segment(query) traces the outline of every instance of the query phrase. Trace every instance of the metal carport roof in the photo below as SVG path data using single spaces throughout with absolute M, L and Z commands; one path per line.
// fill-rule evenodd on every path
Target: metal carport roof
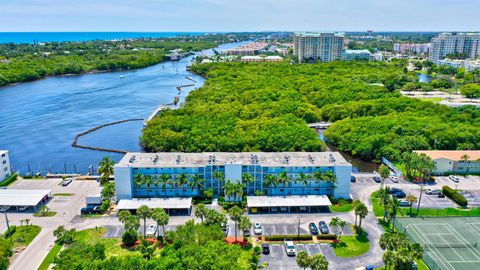
M 330 206 L 331 202 L 326 195 L 291 195 L 287 196 L 247 196 L 247 206 L 250 207 L 293 207 L 316 206 Z
M 26 190 L 14 189 L 0 189 L 0 205 L 5 206 L 35 206 L 39 204 L 46 196 L 51 196 L 51 190 L 30 190 L 24 189 Z
M 140 206 L 145 205 L 151 208 L 175 209 L 189 209 L 192 204 L 192 198 L 176 197 L 171 198 L 143 198 L 123 199 L 119 201 L 117 205 L 117 209 L 122 210 L 126 209 L 127 210 L 137 210 Z

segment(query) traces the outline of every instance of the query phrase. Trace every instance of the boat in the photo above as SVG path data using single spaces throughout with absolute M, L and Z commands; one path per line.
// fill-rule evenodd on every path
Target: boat
M 125 78 L 125 76 L 124 75 L 120 75 L 120 78 Z

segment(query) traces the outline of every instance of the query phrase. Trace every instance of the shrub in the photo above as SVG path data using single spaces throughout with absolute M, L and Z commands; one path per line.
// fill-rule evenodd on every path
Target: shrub
M 335 234 L 319 234 L 318 236 L 317 234 L 317 239 L 322 240 L 335 240 L 337 239 L 337 235 Z
M 105 199 L 102 203 L 99 210 L 102 213 L 104 213 L 109 209 L 110 205 L 110 199 Z
M 122 241 L 126 246 L 130 246 L 134 245 L 138 238 L 138 234 L 136 231 L 128 230 L 124 232 L 122 236 Z
M 7 186 L 13 182 L 17 179 L 17 174 L 15 173 L 13 174 L 8 178 L 7 179 L 0 183 L 0 187 Z
M 468 204 L 468 203 L 467 199 L 460 194 L 459 193 L 448 186 L 443 186 L 442 188 L 442 192 L 460 206 L 462 207 L 466 207 Z
M 197 196 L 193 197 L 192 196 L 192 200 L 193 204 L 197 204 L 201 203 L 206 204 L 211 204 L 212 202 L 212 198 Z
M 289 238 L 295 240 L 312 240 L 312 235 L 308 234 L 304 234 L 296 235 L 298 234 L 294 234 L 292 235 L 276 235 L 266 236 L 264 237 L 266 241 L 282 241 L 285 239 Z
M 9 233 L 8 228 L 5 232 L 4 237 L 7 238 L 13 235 L 16 231 L 16 227 L 15 225 L 11 225 L 10 227 L 10 231 Z

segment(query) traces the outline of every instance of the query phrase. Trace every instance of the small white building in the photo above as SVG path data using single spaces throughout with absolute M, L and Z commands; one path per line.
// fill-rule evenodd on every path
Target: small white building
M 0 183 L 7 179 L 8 178 L 12 175 L 12 172 L 10 163 L 9 158 L 9 154 L 7 150 L 0 150 Z
M 430 151 L 413 151 L 419 154 L 424 154 L 431 158 L 436 164 L 436 168 L 433 172 L 433 174 L 438 175 L 446 175 L 452 173 L 459 173 L 463 174 L 476 173 L 480 173 L 480 150 L 432 150 Z

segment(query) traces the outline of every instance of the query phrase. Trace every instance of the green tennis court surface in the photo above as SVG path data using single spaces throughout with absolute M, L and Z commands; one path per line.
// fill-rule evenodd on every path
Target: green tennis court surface
M 397 227 L 400 232 L 406 232 L 409 239 L 420 244 L 424 247 L 424 260 L 431 270 L 443 269 L 448 270 L 463 270 L 480 269 L 480 217 L 446 217 L 442 218 L 435 217 L 431 218 L 401 218 L 397 219 Z

